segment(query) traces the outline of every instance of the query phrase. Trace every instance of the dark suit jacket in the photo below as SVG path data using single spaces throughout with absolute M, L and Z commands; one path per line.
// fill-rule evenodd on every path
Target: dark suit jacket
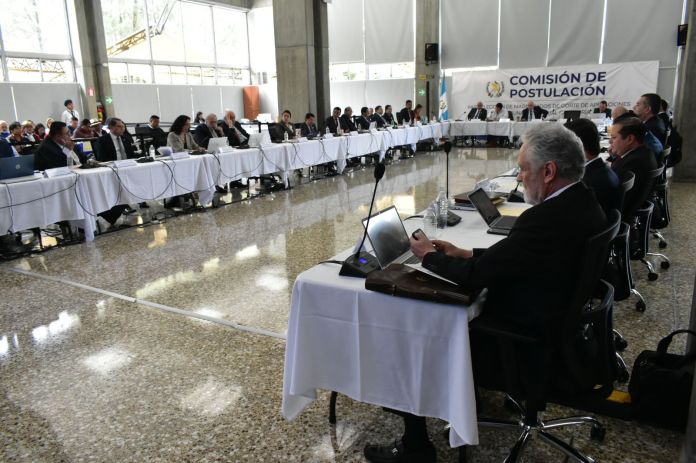
M 152 138 L 152 144 L 156 149 L 163 146 L 166 146 L 167 142 L 167 135 L 162 128 L 158 127 L 156 128 L 150 128 L 150 135 Z
M 534 118 L 537 119 L 542 119 L 540 118 L 545 117 L 548 115 L 548 111 L 543 109 L 539 106 L 535 106 L 534 109 Z M 521 119 L 527 121 L 529 120 L 529 112 L 528 108 L 525 108 L 522 112 L 522 114 Z
M 604 162 L 599 156 L 586 165 L 584 175 L 582 180 L 585 185 L 593 191 L 601 207 L 608 216 L 610 210 L 615 209 L 620 211 L 621 207 L 622 191 L 621 193 L 619 178 Z
M 469 289 L 489 288 L 484 310 L 487 314 L 541 333 L 550 318 L 566 307 L 575 287 L 580 257 L 586 240 L 606 227 L 606 217 L 591 191 L 580 182 L 557 196 L 527 210 L 519 216 L 509 236 L 485 250 L 474 250 L 474 257 L 468 259 L 452 257 L 439 252 L 430 253 L 425 256 L 423 263 L 425 267 Z
M 389 125 L 393 125 L 394 123 L 394 117 L 393 113 L 389 112 L 390 113 L 385 112 L 382 116 Z
M 406 107 L 405 107 L 398 113 L 397 114 L 397 121 L 399 125 L 403 124 L 405 122 L 410 123 L 411 119 L 411 110 L 410 110 Z
M 484 121 L 486 120 L 487 116 L 487 110 L 484 108 L 482 108 L 479 113 L 478 119 Z M 469 113 L 467 117 L 468 120 L 472 120 L 476 114 L 477 108 L 472 108 Z
M 356 131 L 357 129 L 351 118 L 349 117 L 345 114 L 344 114 L 340 116 L 339 120 L 341 129 L 344 130 L 352 131 Z
M 607 108 L 604 112 L 606 117 L 607 118 L 611 118 L 611 110 Z M 594 108 L 593 113 L 597 114 L 600 113 L 600 109 L 598 108 Z
M 310 126 L 306 123 L 303 123 L 300 128 L 302 137 L 315 137 L 319 135 L 318 127 L 314 124 Z
M 12 146 L 6 140 L 2 139 L 0 139 L 0 158 L 13 157 L 14 157 L 14 153 L 12 149 Z
M 325 124 L 325 128 L 329 128 L 329 130 L 332 134 L 336 135 L 340 126 L 340 118 L 336 120 L 335 121 L 333 117 L 330 117 L 326 119 Z
M 211 132 L 209 127 L 204 123 L 198 125 L 194 131 L 193 136 L 195 142 L 200 146 L 206 148 L 208 147 L 209 139 L 212 138 Z
M 49 138 L 46 138 L 39 146 L 34 155 L 34 169 L 43 171 L 47 169 L 67 166 L 67 158 L 62 149 L 56 142 Z M 80 152 L 75 151 L 78 156 L 81 163 L 85 163 L 86 159 Z
M 377 128 L 382 128 L 388 125 L 391 125 L 386 120 L 383 115 L 377 114 L 379 113 L 374 113 L 371 118 L 371 121 L 376 123 Z
M 277 123 L 273 124 L 269 124 L 269 132 L 272 141 L 278 143 L 284 141 L 284 134 L 287 133 L 288 135 L 288 139 L 294 139 L 295 135 L 294 129 L 282 123 Z
M 668 114 L 664 112 L 660 112 L 655 116 L 660 119 L 663 123 L 664 127 L 668 130 L 671 129 L 671 123 L 670 118 Z
M 365 116 L 360 115 L 357 119 L 357 125 L 360 130 L 368 130 L 370 125 L 370 120 Z
M 222 129 L 225 136 L 227 136 L 229 142 L 229 146 L 238 146 L 242 143 L 239 137 L 235 131 L 230 129 L 229 125 L 224 120 L 220 125 Z M 248 143 L 249 135 L 243 128 L 239 121 L 234 121 L 234 126 L 242 135 L 246 137 L 246 141 Z
M 646 129 L 650 131 L 659 140 L 663 147 L 665 146 L 666 142 L 666 128 L 663 122 L 660 118 L 654 116 L 644 122 Z
M 110 134 L 106 134 L 98 138 L 96 143 L 95 152 L 96 159 L 101 162 L 113 161 L 117 159 L 115 146 Z M 136 158 L 138 157 L 135 152 L 131 142 L 127 137 L 123 136 L 122 139 L 127 158 Z
M 619 179 L 623 179 L 627 172 L 631 171 L 635 174 L 634 187 L 626 193 L 622 209 L 622 220 L 631 224 L 639 207 L 641 208 L 650 195 L 654 185 L 654 179 L 648 179 L 647 175 L 649 171 L 657 169 L 658 165 L 654 154 L 644 145 L 618 158 L 614 161 L 611 168 L 615 172 Z

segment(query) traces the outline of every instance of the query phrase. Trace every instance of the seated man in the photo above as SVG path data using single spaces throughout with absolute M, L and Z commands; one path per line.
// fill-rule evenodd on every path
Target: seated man
M 522 112 L 521 120 L 526 121 L 530 121 L 534 120 L 543 119 L 547 117 L 548 111 L 538 106 L 536 106 L 534 102 L 530 100 L 527 104 L 527 108 L 525 108 Z
M 485 121 L 487 117 L 487 110 L 483 106 L 483 102 L 479 101 L 476 106 L 476 107 L 471 109 L 467 116 L 467 120 L 478 120 Z
M 637 118 L 628 116 L 616 119 L 612 127 L 610 142 L 612 152 L 616 157 L 611 167 L 620 180 L 630 171 L 635 174 L 634 187 L 625 194 L 622 213 L 622 220 L 630 224 L 634 222 L 637 210 L 641 208 L 651 193 L 654 185 L 654 179 L 648 178 L 648 172 L 657 169 L 658 165 L 654 155 L 644 144 L 646 129 L 645 125 Z
M 156 149 L 160 147 L 166 146 L 167 142 L 167 135 L 164 131 L 160 126 L 160 120 L 159 116 L 155 115 L 151 115 L 148 126 L 150 130 L 150 135 L 152 139 L 151 145 Z
M 591 191 L 581 182 L 584 160 L 582 143 L 572 132 L 557 124 L 543 124 L 529 129 L 522 137 L 523 143 L 518 160 L 520 171 L 517 179 L 523 183 L 526 201 L 534 206 L 522 213 L 508 236 L 485 250 L 464 250 L 444 241 L 431 241 L 425 237 L 411 241 L 411 249 L 423 262 L 424 267 L 468 289 L 488 288 L 488 295 L 483 310 L 492 316 L 518 325 L 523 329 L 537 331 L 553 329 L 547 325 L 550 316 L 557 313 L 569 302 L 577 277 L 578 264 L 586 240 L 606 227 L 606 217 Z M 364 452 L 368 462 L 436 462 L 435 449 L 429 439 L 424 418 L 404 413 L 406 429 L 403 439 L 387 445 L 367 445 Z M 472 355 L 486 354 L 472 344 Z M 500 365 L 493 358 L 490 366 Z
M 326 119 L 325 124 L 325 129 L 328 129 L 331 134 L 338 135 L 338 131 L 340 128 L 340 121 L 339 119 L 341 115 L 341 111 L 340 107 L 334 107 L 331 116 Z
M 377 128 L 383 128 L 391 125 L 387 121 L 383 115 L 384 111 L 381 105 L 377 105 L 374 110 L 374 114 L 372 116 L 371 121 L 376 123 Z
M 248 144 L 249 136 L 248 132 L 243 128 L 240 122 L 236 120 L 236 115 L 234 111 L 226 110 L 224 119 L 221 124 L 222 131 L 228 137 L 229 146 L 240 146 Z
M 408 99 L 405 103 L 405 107 L 397 113 L 397 121 L 399 125 L 405 124 L 409 125 L 413 122 L 411 120 L 412 100 Z
M 306 113 L 305 117 L 305 121 L 301 127 L 301 137 L 316 138 L 319 134 L 319 132 L 315 122 L 315 115 L 312 113 Z
M 660 111 L 661 99 L 659 95 L 653 93 L 649 93 L 641 96 L 633 108 L 636 115 L 644 124 L 647 130 L 649 130 L 659 141 L 662 147 L 664 147 L 666 142 L 666 128 L 663 122 L 657 115 Z
M 53 168 L 82 164 L 85 160 L 81 158 L 73 151 L 74 147 L 74 141 L 70 138 L 68 129 L 64 122 L 54 121 L 47 136 L 39 146 L 35 154 L 35 169 L 40 171 Z
M 0 158 L 15 157 L 19 156 L 15 149 L 7 140 L 0 138 Z
M 583 146 L 586 160 L 585 165 L 585 171 L 582 180 L 584 184 L 594 192 L 597 199 L 604 212 L 608 215 L 610 210 L 615 209 L 620 211 L 622 195 L 619 179 L 615 173 L 608 167 L 599 155 L 600 148 L 599 141 L 599 135 L 596 124 L 588 119 L 577 119 L 567 123 L 566 127 L 573 132 L 581 139 Z
M 487 114 L 487 121 L 494 122 L 498 122 L 502 119 L 508 118 L 508 113 L 503 110 L 503 106 L 500 102 L 495 105 L 493 112 Z M 504 145 L 509 138 L 505 136 L 488 136 L 489 144 L 497 146 Z
M 390 125 L 394 125 L 394 116 L 392 110 L 392 106 L 390 105 L 386 105 L 385 104 L 383 117 L 388 124 Z
M 356 119 L 358 129 L 361 130 L 369 130 L 370 123 L 370 119 L 368 115 L 368 108 L 366 107 L 362 107 L 361 110 L 361 115 Z
M 647 131 L 643 143 L 655 156 L 658 164 L 662 164 L 663 152 L 663 146 L 657 138 L 651 131 Z M 612 111 L 612 118 L 614 122 L 618 121 L 621 118 L 632 117 L 636 118 L 637 116 L 633 111 L 621 106 L 617 106 Z M 609 160 L 611 163 L 615 159 L 615 155 L 612 151 L 610 146 L 609 151 L 610 156 Z
M 352 108 L 349 106 L 344 109 L 344 113 L 340 118 L 340 128 L 344 131 L 352 132 L 353 131 L 358 131 L 352 119 Z
M 608 108 L 607 103 L 607 101 L 603 100 L 599 103 L 599 108 L 594 108 L 593 113 L 597 114 L 600 113 L 604 113 L 606 118 L 611 118 L 612 111 Z
M 97 161 L 104 162 L 134 158 L 138 157 L 128 137 L 124 136 L 125 132 L 125 125 L 121 119 L 113 117 L 108 120 L 107 126 L 110 133 L 102 136 L 97 139 L 95 152 Z
M 193 137 L 195 142 L 199 145 L 207 149 L 210 138 L 218 138 L 224 136 L 223 131 L 218 125 L 218 120 L 215 114 L 211 113 L 206 116 L 205 123 L 199 124 L 194 131 Z

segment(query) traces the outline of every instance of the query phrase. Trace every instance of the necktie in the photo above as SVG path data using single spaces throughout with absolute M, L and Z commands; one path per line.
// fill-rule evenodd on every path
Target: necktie
M 528 118 L 530 121 L 534 119 L 534 113 L 533 109 L 529 109 L 529 118 Z
M 117 136 L 117 160 L 121 160 L 126 158 L 124 146 L 120 136 Z
M 474 116 L 474 119 L 478 119 L 479 115 L 479 111 L 478 108 Z

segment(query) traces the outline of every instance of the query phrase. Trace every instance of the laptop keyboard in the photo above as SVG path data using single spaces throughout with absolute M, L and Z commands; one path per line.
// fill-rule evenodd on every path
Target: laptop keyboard
M 418 264 L 420 261 L 417 256 L 413 255 L 407 259 L 402 263 L 406 264 Z

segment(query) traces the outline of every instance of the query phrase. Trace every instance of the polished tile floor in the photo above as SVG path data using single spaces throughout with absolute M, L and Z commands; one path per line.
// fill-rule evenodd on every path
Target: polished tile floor
M 199 213 L 172 218 L 163 223 L 105 234 L 94 242 L 59 249 L 0 265 L 2 297 L 0 316 L 0 461 L 61 462 L 362 461 L 362 448 L 367 441 L 389 440 L 401 432 L 400 420 L 378 408 L 339 398 L 339 422 L 334 428 L 327 423 L 328 395 L 324 394 L 294 422 L 285 422 L 280 415 L 284 343 L 292 284 L 300 272 L 354 244 L 361 232 L 359 221 L 366 214 L 372 189 L 372 172 L 368 169 L 297 186 L 293 189 Z M 666 233 L 672 265 L 656 282 L 648 282 L 645 269 L 635 266 L 638 287 L 649 303 L 645 313 L 634 311 L 633 300 L 616 303 L 616 324 L 630 343 L 624 356 L 629 366 L 641 350 L 654 347 L 661 336 L 687 324 L 696 269 L 695 221 L 690 207 L 696 184 L 673 184 L 671 190 L 673 221 Z M 589 440 L 588 430 L 570 430 L 563 435 L 598 460 L 622 462 L 677 461 L 684 435 L 647 426 L 607 418 L 607 439 L 602 445 Z M 445 154 L 437 151 L 392 163 L 378 189 L 377 207 L 395 204 L 403 216 L 423 209 L 445 183 Z M 509 150 L 457 148 L 450 155 L 450 190 L 465 191 L 480 179 L 508 170 L 516 164 L 516 152 Z M 483 430 L 479 447 L 468 450 L 472 461 L 501 461 L 516 436 Z M 440 432 L 443 422 L 428 420 L 440 461 L 456 461 L 457 452 L 448 448 Z M 563 462 L 562 455 L 533 442 L 524 461 Z M 488 413 L 506 417 L 499 395 L 484 394 Z M 547 415 L 568 414 L 572 411 L 552 406 Z

